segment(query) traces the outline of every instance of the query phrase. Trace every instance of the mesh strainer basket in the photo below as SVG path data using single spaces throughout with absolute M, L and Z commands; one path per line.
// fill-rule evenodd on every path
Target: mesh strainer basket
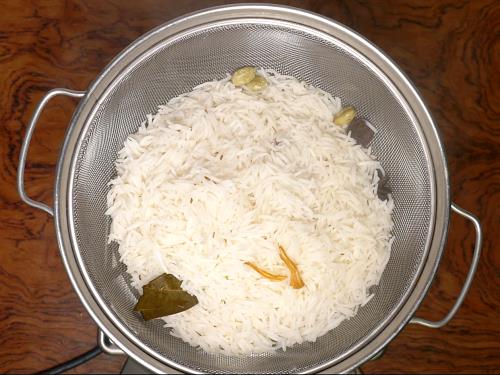
M 479 223 L 474 217 L 450 203 L 447 167 L 442 145 L 431 117 L 411 83 L 381 51 L 356 33 L 329 19 L 297 9 L 270 5 L 236 5 L 210 9 L 185 16 L 155 29 L 139 39 L 114 59 L 85 93 L 59 89 L 49 92 L 39 105 L 28 128 L 21 152 L 18 181 L 21 197 L 29 204 L 55 214 L 59 245 L 70 278 L 83 303 L 101 329 L 101 344 L 108 353 L 124 352 L 151 370 L 166 373 L 171 367 L 182 371 L 220 373 L 266 373 L 317 372 L 328 368 L 333 372 L 348 371 L 370 358 L 388 343 L 412 317 L 432 281 L 445 243 L 450 207 L 473 221 L 478 234 L 472 265 L 459 298 L 447 317 L 438 323 L 413 318 L 413 322 L 435 327 L 445 325 L 457 310 L 469 286 L 477 264 L 481 240 Z M 147 114 L 155 111 L 157 106 L 203 82 L 219 78 L 243 65 L 256 65 L 292 75 L 331 93 L 357 108 L 361 115 L 379 130 L 370 145 L 387 173 L 395 205 L 393 216 L 395 240 L 390 260 L 372 299 L 358 314 L 316 341 L 271 354 L 239 357 L 209 355 L 170 335 L 160 321 L 145 322 L 133 311 L 138 295 L 131 286 L 123 264 L 119 260 L 116 245 L 106 242 L 111 220 L 105 215 L 108 184 L 115 174 L 114 160 L 127 135 L 136 131 Z M 54 210 L 27 197 L 24 192 L 23 177 L 26 154 L 33 129 L 43 107 L 50 98 L 59 94 L 82 98 L 68 130 L 58 164 Z

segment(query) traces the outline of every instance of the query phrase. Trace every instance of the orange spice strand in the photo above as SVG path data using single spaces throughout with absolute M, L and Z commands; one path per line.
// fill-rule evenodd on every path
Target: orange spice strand
M 253 269 L 258 273 L 264 277 L 272 281 L 281 281 L 286 279 L 287 277 L 283 275 L 279 275 L 273 274 L 260 268 L 254 264 L 250 262 L 246 262 L 243 264 L 247 265 Z
M 295 289 L 299 289 L 305 286 L 305 284 L 302 279 L 296 264 L 289 258 L 284 249 L 280 244 L 279 247 L 280 257 L 287 267 L 289 268 L 290 272 L 290 285 Z

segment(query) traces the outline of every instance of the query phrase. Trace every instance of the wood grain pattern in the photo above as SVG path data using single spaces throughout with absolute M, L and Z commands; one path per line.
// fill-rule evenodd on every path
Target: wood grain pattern
M 481 217 L 485 236 L 482 259 L 472 288 L 461 310 L 449 325 L 439 331 L 410 325 L 393 341 L 382 359 L 367 364 L 362 368 L 369 373 L 500 373 L 500 290 L 499 286 L 500 248 L 496 239 L 499 221 L 500 189 L 500 78 L 500 2 L 493 0 L 462 1 L 458 0 L 392 1 L 311 1 L 277 1 L 308 9 L 336 19 L 363 34 L 387 52 L 406 72 L 421 92 L 439 125 L 449 162 L 453 200 Z M 113 56 L 146 31 L 174 17 L 196 9 L 226 3 L 222 1 L 154 0 L 129 1 L 67 0 L 0 0 L 0 233 L 0 372 L 21 373 L 35 372 L 86 351 L 96 343 L 96 327 L 82 307 L 67 278 L 58 252 L 52 218 L 21 203 L 14 186 L 20 146 L 26 124 L 41 96 L 51 88 L 62 87 L 84 90 Z M 55 164 L 59 147 L 75 104 L 73 99 L 55 99 L 47 108 L 39 122 L 30 150 L 26 181 L 29 195 L 51 203 Z M 453 217 L 446 252 L 436 280 L 429 295 L 418 312 L 419 316 L 437 319 L 444 315 L 460 289 L 471 258 L 473 228 L 462 219 Z M 72 372 L 117 373 L 122 365 L 123 359 L 103 355 Z

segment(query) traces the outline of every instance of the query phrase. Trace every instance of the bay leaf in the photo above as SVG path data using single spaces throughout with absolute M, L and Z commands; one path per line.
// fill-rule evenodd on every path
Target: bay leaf
M 373 127 L 366 119 L 361 118 L 357 117 L 348 126 L 346 131 L 359 144 L 363 147 L 368 147 L 371 143 L 374 138 L 375 134 Z M 378 170 L 379 181 L 377 189 L 377 194 L 380 200 L 387 200 L 391 190 L 389 182 L 389 179 L 387 175 Z
M 181 288 L 182 281 L 178 279 L 173 275 L 164 273 L 143 286 L 143 293 L 133 310 L 140 312 L 146 321 L 153 319 L 178 313 L 185 311 L 194 306 L 198 303 L 198 299 Z
M 357 141 L 357 143 L 366 148 L 370 144 L 374 137 L 375 133 L 367 120 L 362 118 L 356 117 L 348 126 L 345 133 L 350 133 L 350 135 L 353 139 Z

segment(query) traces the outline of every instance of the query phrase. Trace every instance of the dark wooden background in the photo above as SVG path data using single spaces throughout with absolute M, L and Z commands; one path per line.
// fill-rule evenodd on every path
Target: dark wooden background
M 306 8 L 338 20 L 364 35 L 387 52 L 410 77 L 419 89 L 434 115 L 443 137 L 450 169 L 453 200 L 478 215 L 482 221 L 485 237 L 482 257 L 475 280 L 465 303 L 453 321 L 443 329 L 437 330 L 409 325 L 390 345 L 384 357 L 363 367 L 365 372 L 382 373 L 500 373 L 500 290 L 499 285 L 500 247 L 498 243 L 500 191 L 500 84 L 500 2 L 483 0 L 374 1 L 280 1 L 287 4 Z M 96 342 L 96 327 L 81 305 L 67 278 L 58 252 L 52 217 L 21 203 L 15 188 L 16 171 L 20 146 L 26 124 L 37 102 L 50 88 L 61 87 L 85 90 L 113 56 L 146 31 L 176 16 L 208 6 L 225 3 L 221 1 L 147 0 L 134 1 L 70 0 L 0 0 L 0 372 L 27 373 L 38 371 L 90 349 Z M 31 146 L 26 182 L 29 195 L 51 203 L 57 153 L 75 104 L 73 99 L 59 98 L 52 101 L 43 114 Z M 472 227 L 462 219 L 453 216 L 446 251 L 436 282 L 417 315 L 436 319 L 442 317 L 451 305 L 461 286 L 471 258 L 474 234 Z M 76 369 L 74 373 L 117 373 L 122 366 L 123 358 L 100 355 L 97 359 Z

